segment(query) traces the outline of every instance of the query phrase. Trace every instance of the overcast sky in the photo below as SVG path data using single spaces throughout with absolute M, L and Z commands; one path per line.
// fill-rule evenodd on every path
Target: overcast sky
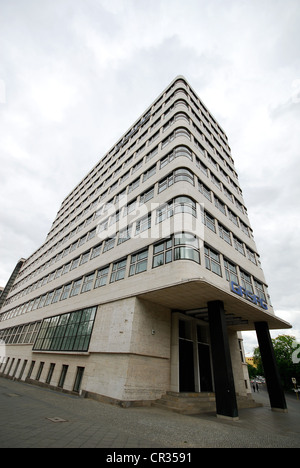
M 272 332 L 273 337 L 282 333 L 294 335 L 300 342 L 300 232 L 299 211 L 300 189 L 300 32 L 300 0 L 153 0 L 0 0 L 0 286 L 5 285 L 17 261 L 32 254 L 44 241 L 63 199 L 178 74 L 183 75 L 224 129 L 228 137 L 272 301 L 276 314 L 293 325 L 293 329 Z M 250 354 L 257 344 L 255 332 L 244 334 L 246 352 Z

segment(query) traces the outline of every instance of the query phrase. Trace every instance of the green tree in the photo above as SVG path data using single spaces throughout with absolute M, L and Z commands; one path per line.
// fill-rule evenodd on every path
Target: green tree
M 292 380 L 291 382 L 292 377 L 296 378 L 299 385 L 300 383 L 300 363 L 294 363 L 292 358 L 295 350 L 296 341 L 295 337 L 287 335 L 280 335 L 272 340 L 276 361 L 278 366 L 279 372 L 284 389 L 289 389 L 293 387 Z M 257 367 L 257 375 L 264 375 L 264 372 L 259 348 L 255 348 L 254 353 L 254 362 Z
M 258 373 L 256 367 L 255 367 L 251 364 L 247 364 L 248 368 L 249 378 L 251 379 L 255 378 Z

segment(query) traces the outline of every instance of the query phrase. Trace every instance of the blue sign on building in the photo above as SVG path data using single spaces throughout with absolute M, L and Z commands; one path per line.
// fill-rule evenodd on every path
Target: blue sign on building
M 266 301 L 265 301 L 254 294 L 233 281 L 230 282 L 231 291 L 248 300 L 254 304 L 255 304 L 261 307 L 266 310 L 268 310 L 268 307 Z

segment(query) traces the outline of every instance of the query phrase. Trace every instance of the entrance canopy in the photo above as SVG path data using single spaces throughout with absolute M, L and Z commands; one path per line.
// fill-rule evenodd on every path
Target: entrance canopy
M 254 304 L 247 299 L 231 291 L 222 289 L 213 285 L 203 278 L 187 280 L 161 288 L 149 289 L 145 292 L 138 295 L 139 298 L 167 307 L 174 310 L 183 312 L 188 315 L 208 322 L 208 315 L 207 302 L 221 300 L 224 304 L 227 326 L 238 331 L 242 331 L 255 330 L 254 322 L 267 322 L 270 329 L 285 329 L 292 328 L 291 324 L 277 317 L 268 310 Z

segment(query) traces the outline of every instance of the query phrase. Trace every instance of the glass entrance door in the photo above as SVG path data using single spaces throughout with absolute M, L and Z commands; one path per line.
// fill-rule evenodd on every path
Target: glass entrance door
M 183 339 L 179 339 L 179 392 L 195 392 L 195 387 L 194 364 L 194 359 L 193 342 L 188 340 Z
M 212 375 L 208 327 L 205 325 L 200 325 L 194 320 L 183 320 L 179 319 L 178 328 L 179 334 L 178 339 L 179 345 L 178 349 L 179 355 L 179 392 L 209 392 L 213 391 Z

